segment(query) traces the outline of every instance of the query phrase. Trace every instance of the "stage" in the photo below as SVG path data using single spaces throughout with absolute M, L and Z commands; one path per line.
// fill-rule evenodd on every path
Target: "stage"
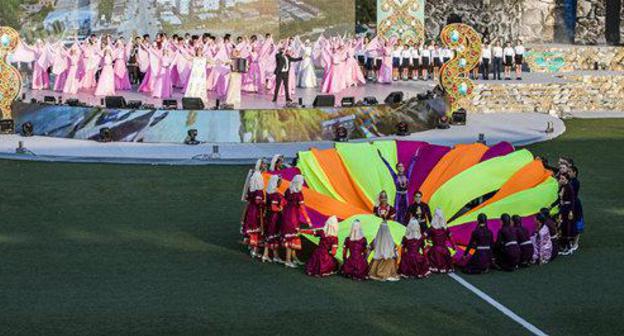
M 290 158 L 294 157 L 298 151 L 307 150 L 312 147 L 323 149 L 333 147 L 334 141 L 316 141 L 277 143 L 203 143 L 199 145 L 189 145 L 170 143 L 152 143 L 120 142 L 102 143 L 94 141 L 39 136 L 25 137 L 18 135 L 0 135 L 0 158 L 60 162 L 96 162 L 119 163 L 191 165 L 218 164 L 250 164 L 260 157 L 270 157 L 279 152 Z M 392 136 L 374 138 L 374 140 L 395 139 L 425 141 L 434 144 L 451 146 L 457 144 L 476 142 L 480 133 L 485 135 L 488 146 L 506 140 L 516 146 L 522 146 L 555 138 L 565 132 L 565 125 L 561 119 L 544 114 L 530 113 L 495 113 L 470 115 L 465 126 L 453 126 L 449 129 L 433 129 L 416 133 L 403 137 Z M 19 141 L 33 154 L 15 154 Z M 547 122 L 552 122 L 554 129 L 552 133 L 545 133 Z M 361 139 L 352 141 L 369 141 L 373 139 Z

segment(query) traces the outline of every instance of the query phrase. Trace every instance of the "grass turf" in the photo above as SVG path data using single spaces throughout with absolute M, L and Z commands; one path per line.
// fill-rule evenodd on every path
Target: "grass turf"
M 117 334 L 149 335 L 234 334 L 274 335 L 351 334 L 497 334 L 520 335 L 528 332 L 446 276 L 396 283 L 356 282 L 339 277 L 316 279 L 305 276 L 301 269 L 291 270 L 250 260 L 237 242 L 241 208 L 240 192 L 247 167 L 184 167 L 70 164 L 0 161 L 0 257 L 0 334 L 14 335 Z M 559 155 L 572 156 L 581 170 L 581 192 L 588 226 L 579 251 L 574 257 L 561 257 L 551 264 L 510 273 L 496 272 L 481 276 L 462 276 L 525 319 L 552 335 L 622 334 L 624 323 L 620 318 L 624 292 L 620 285 L 624 271 L 618 267 L 624 257 L 623 234 L 624 205 L 619 172 L 624 162 L 624 120 L 601 120 L 573 120 L 566 122 L 569 131 L 556 140 L 528 147 L 535 153 L 554 159 Z

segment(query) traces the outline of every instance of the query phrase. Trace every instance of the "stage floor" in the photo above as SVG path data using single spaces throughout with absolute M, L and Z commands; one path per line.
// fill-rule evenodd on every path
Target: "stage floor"
M 232 143 L 206 143 L 194 146 L 168 143 L 146 143 L 124 142 L 100 143 L 93 141 L 35 136 L 31 137 L 22 137 L 18 135 L 0 135 L 0 158 L 46 161 L 71 162 L 96 162 L 187 165 L 218 164 L 246 164 L 254 162 L 258 157 L 270 157 L 279 152 L 290 158 L 294 157 L 298 151 L 307 150 L 312 146 L 321 149 L 333 147 L 334 143 L 330 141 L 289 143 L 236 144 Z M 564 133 L 566 127 L 561 119 L 544 114 L 530 113 L 495 113 L 493 114 L 470 114 L 466 126 L 454 126 L 447 130 L 436 129 L 415 133 L 405 137 L 392 137 L 356 140 L 352 142 L 392 139 L 425 141 L 434 144 L 451 146 L 457 144 L 472 143 L 477 140 L 480 133 L 484 134 L 488 145 L 507 140 L 515 146 L 521 146 L 552 139 Z M 16 148 L 21 140 L 32 155 L 16 154 Z M 554 127 L 554 133 L 544 133 L 549 120 Z M 211 155 L 215 149 L 219 152 L 218 158 Z

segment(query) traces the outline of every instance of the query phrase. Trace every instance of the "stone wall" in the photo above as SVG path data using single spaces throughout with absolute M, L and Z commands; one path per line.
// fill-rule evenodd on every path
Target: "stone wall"
M 556 0 L 524 0 L 522 7 L 519 31 L 519 37 L 526 43 L 532 43 L 534 42 L 545 43 L 554 41 L 555 31 L 556 13 L 557 5 Z
M 624 1 L 623 1 L 621 6 L 620 17 L 620 43 L 623 44 L 624 44 Z
M 605 33 L 606 15 L 606 7 L 605 0 L 578 0 L 577 5 L 577 13 L 576 28 L 575 43 L 582 44 L 602 44 L 606 43 Z
M 616 111 L 624 111 L 624 76 L 616 75 L 590 75 L 584 76 L 576 75 L 564 76 L 565 81 L 554 83 L 530 84 L 478 84 L 475 88 L 475 95 L 472 102 L 474 106 L 470 111 L 476 113 L 512 112 L 529 112 L 546 113 L 562 117 L 571 111 L 593 112 Z
M 537 64 L 537 58 L 541 58 L 541 64 L 544 65 L 544 59 L 547 63 L 549 58 L 554 61 L 557 58 L 563 58 L 565 64 L 555 71 L 564 72 L 583 70 L 594 70 L 596 62 L 600 70 L 624 71 L 624 47 L 604 46 L 579 46 L 563 47 L 541 46 L 529 47 L 527 52 L 526 61 L 532 72 L 549 72 L 555 70 L 550 70 Z

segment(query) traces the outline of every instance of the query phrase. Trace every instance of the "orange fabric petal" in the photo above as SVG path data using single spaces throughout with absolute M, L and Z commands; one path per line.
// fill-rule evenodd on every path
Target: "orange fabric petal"
M 302 189 L 305 205 L 310 208 L 324 215 L 329 216 L 336 215 L 338 218 L 345 219 L 358 214 L 369 214 L 371 212 L 334 199 L 306 187 Z M 285 193 L 291 182 L 283 179 L 279 189 L 280 192 Z M 263 176 L 266 186 L 271 175 L 272 174 L 264 173 Z
M 545 168 L 540 160 L 533 160 L 515 173 L 491 198 L 466 213 L 470 213 L 509 196 L 518 192 L 532 188 L 544 182 L 547 178 L 551 176 L 551 172 Z
M 346 203 L 356 207 L 372 211 L 373 207 L 372 203 L 351 177 L 336 149 L 319 150 L 313 147 L 311 150 L 335 191 L 343 198 Z
M 480 143 L 472 144 L 458 144 L 439 161 L 427 177 L 420 190 L 423 194 L 423 199 L 427 202 L 439 187 L 454 176 L 480 162 L 482 155 L 490 148 Z

